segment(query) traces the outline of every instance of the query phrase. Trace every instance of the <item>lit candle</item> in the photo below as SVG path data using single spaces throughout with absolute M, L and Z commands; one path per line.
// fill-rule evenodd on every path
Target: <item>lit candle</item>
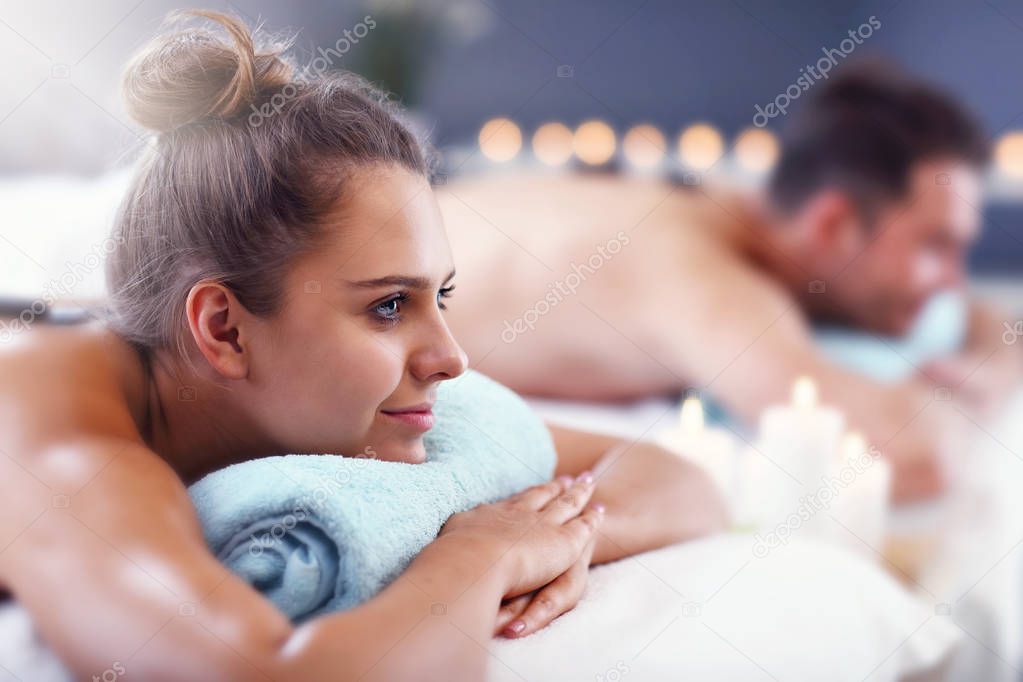
M 727 502 L 731 505 L 735 494 L 736 474 L 736 449 L 734 437 L 724 429 L 710 427 L 706 426 L 703 405 L 698 397 L 690 396 L 683 401 L 680 411 L 678 426 L 666 432 L 661 439 L 664 445 L 678 454 L 694 462 L 706 470 L 724 495 Z
M 850 432 L 843 438 L 840 455 L 831 479 L 839 490 L 833 511 L 834 517 L 845 527 L 837 529 L 836 536 L 843 543 L 874 558 L 882 551 L 887 527 L 892 475 L 890 463 L 874 449 L 870 449 L 862 435 L 857 432 Z
M 767 408 L 761 416 L 759 427 L 759 449 L 786 472 L 798 480 L 801 485 L 801 494 L 808 494 L 822 485 L 822 480 L 828 473 L 837 452 L 844 429 L 844 415 L 833 407 L 819 404 L 816 384 L 810 377 L 800 376 L 793 385 L 791 403 L 784 405 L 778 405 Z
M 737 458 L 736 469 L 735 500 L 732 509 L 733 526 L 740 529 L 763 528 L 776 521 L 783 515 L 778 513 L 779 502 L 776 492 L 785 486 L 785 481 L 779 479 L 785 476 L 753 447 L 746 445 Z

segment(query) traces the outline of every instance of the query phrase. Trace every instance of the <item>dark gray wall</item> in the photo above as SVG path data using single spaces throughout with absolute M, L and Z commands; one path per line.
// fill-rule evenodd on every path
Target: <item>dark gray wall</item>
M 169 8 L 203 5 L 232 10 L 271 29 L 298 28 L 298 59 L 310 59 L 316 46 L 330 46 L 366 14 L 383 15 L 382 5 L 410 3 L 430 16 L 458 17 L 478 30 L 470 36 L 448 32 L 432 46 L 416 51 L 421 97 L 412 103 L 432 128 L 439 147 L 472 141 L 481 123 L 494 115 L 511 114 L 528 128 L 554 117 L 570 124 L 597 115 L 620 127 L 650 120 L 672 134 L 694 120 L 709 120 L 730 135 L 751 123 L 755 105 L 770 101 L 799 76 L 799 69 L 821 56 L 821 49 L 837 47 L 849 32 L 874 15 L 882 26 L 853 55 L 881 52 L 963 96 L 994 135 L 1023 124 L 1023 2 L 1015 0 L 884 0 L 838 1 L 788 0 L 391 0 L 209 0 L 203 3 L 180 0 L 98 0 L 85 4 L 68 2 L 60 12 L 44 4 L 13 5 L 0 11 L 0 53 L 12 67 L 0 79 L 0 173 L 53 172 L 95 172 L 118 162 L 135 141 L 117 94 L 119 70 L 131 52 L 152 35 Z M 1023 206 L 996 206 L 976 259 L 983 268 L 1023 272 Z M 355 67 L 363 56 L 397 54 L 409 43 L 393 40 L 385 30 L 375 30 L 342 61 L 342 66 Z M 70 64 L 70 78 L 48 78 L 56 63 Z M 563 63 L 574 68 L 573 78 L 556 78 L 555 68 Z

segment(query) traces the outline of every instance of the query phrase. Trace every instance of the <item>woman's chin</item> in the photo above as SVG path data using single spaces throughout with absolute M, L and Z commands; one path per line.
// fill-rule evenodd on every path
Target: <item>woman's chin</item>
M 408 443 L 397 443 L 387 447 L 381 447 L 376 458 L 385 461 L 390 461 L 414 464 L 420 464 L 426 461 L 427 455 L 425 446 L 421 437 L 414 442 Z

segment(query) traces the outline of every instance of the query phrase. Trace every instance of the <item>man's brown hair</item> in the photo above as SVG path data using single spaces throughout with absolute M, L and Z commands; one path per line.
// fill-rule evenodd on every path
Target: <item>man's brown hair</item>
M 796 210 L 817 191 L 832 186 L 848 193 L 868 220 L 880 203 L 905 196 L 912 167 L 920 161 L 945 158 L 961 160 L 982 168 L 989 158 L 989 142 L 978 122 L 958 101 L 941 90 L 912 78 L 887 61 L 873 60 L 845 65 L 825 82 L 817 84 L 808 101 L 790 119 L 782 137 L 782 151 L 768 183 L 768 193 L 775 207 L 786 213 Z

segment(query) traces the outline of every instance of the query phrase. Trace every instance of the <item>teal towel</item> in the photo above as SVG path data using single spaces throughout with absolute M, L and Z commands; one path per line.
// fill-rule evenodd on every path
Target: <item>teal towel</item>
M 189 488 L 210 549 L 224 564 L 275 603 L 295 623 L 319 614 L 351 608 L 373 597 L 403 571 L 452 514 L 505 497 L 552 478 L 557 460 L 547 427 L 514 392 L 473 371 L 440 385 L 435 406 L 436 426 L 424 436 L 428 460 L 420 465 L 332 455 L 290 455 L 251 460 L 210 474 Z
M 935 295 L 923 309 L 910 332 L 905 337 L 890 337 L 839 327 L 820 327 L 815 332 L 815 337 L 824 354 L 834 362 L 854 371 L 882 382 L 892 383 L 907 379 L 931 361 L 954 353 L 963 346 L 967 334 L 969 313 L 966 299 L 954 291 Z
M 967 336 L 969 312 L 967 299 L 955 292 L 944 292 L 932 297 L 921 312 L 909 333 L 901 337 L 885 336 L 847 327 L 831 326 L 816 326 L 813 331 L 815 342 L 825 357 L 848 370 L 883 383 L 896 383 L 907 379 L 931 361 L 951 355 L 961 348 Z M 707 421 L 745 434 L 752 438 L 754 425 L 745 423 L 730 412 L 711 393 L 701 395 Z

